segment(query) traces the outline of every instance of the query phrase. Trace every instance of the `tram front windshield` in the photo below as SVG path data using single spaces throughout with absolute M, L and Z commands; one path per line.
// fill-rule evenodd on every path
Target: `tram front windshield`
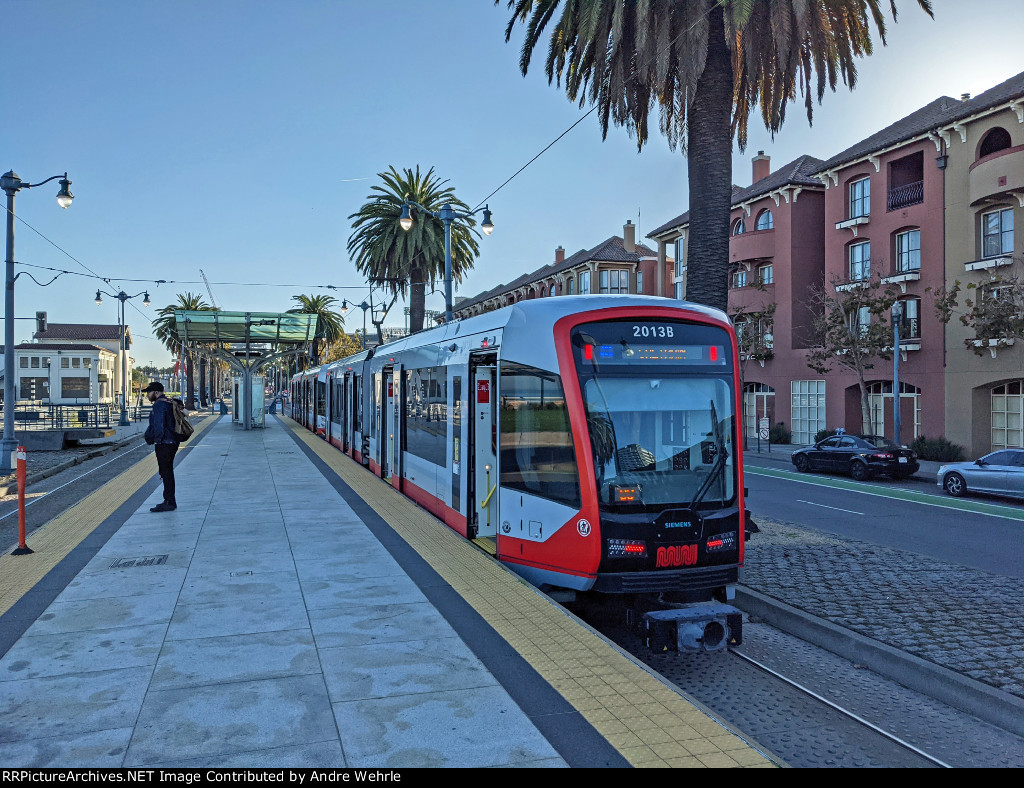
M 731 382 L 731 353 L 727 332 L 711 327 L 676 324 L 669 335 L 651 337 L 633 336 L 636 324 L 583 325 L 575 334 L 573 343 L 586 410 L 600 504 L 604 508 L 629 510 L 687 506 L 725 505 L 734 498 L 735 489 L 733 392 Z

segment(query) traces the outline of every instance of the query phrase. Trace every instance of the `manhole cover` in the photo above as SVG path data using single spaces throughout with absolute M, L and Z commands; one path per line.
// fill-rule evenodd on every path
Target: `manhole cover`
M 128 558 L 118 558 L 110 565 L 109 569 L 117 569 L 138 567 L 157 566 L 166 563 L 169 555 L 157 555 L 151 556 Z

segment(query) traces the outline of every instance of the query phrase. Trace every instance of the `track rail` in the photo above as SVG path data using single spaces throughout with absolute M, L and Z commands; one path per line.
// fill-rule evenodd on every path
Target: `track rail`
M 728 649 L 731 654 L 816 700 L 826 705 L 830 708 L 898 745 L 908 750 L 941 768 L 952 768 L 950 765 L 850 711 L 758 661 L 733 649 Z

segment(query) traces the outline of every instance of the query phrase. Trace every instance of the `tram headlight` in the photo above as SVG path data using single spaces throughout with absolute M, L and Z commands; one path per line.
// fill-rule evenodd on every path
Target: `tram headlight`
M 646 543 L 642 540 L 638 540 L 616 539 L 612 538 L 607 540 L 608 558 L 623 558 L 627 557 L 636 558 L 642 558 L 647 556 Z

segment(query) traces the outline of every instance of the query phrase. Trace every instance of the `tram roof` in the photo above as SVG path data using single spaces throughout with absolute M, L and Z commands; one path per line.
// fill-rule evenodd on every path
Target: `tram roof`
M 177 332 L 182 341 L 191 342 L 245 343 L 247 339 L 251 343 L 271 343 L 281 345 L 299 345 L 312 341 L 315 335 L 318 315 L 311 313 L 232 312 L 217 310 L 174 310 Z
M 634 295 L 588 294 L 530 299 L 479 315 L 458 320 L 406 336 L 375 348 L 374 356 L 453 340 L 465 335 L 483 333 L 499 329 L 526 326 L 533 328 L 552 326 L 561 318 L 577 313 L 624 307 L 675 307 L 699 313 L 727 324 L 729 320 L 726 314 L 720 310 L 695 303 L 657 296 Z M 331 367 L 354 362 L 365 356 L 364 352 L 326 365 Z

